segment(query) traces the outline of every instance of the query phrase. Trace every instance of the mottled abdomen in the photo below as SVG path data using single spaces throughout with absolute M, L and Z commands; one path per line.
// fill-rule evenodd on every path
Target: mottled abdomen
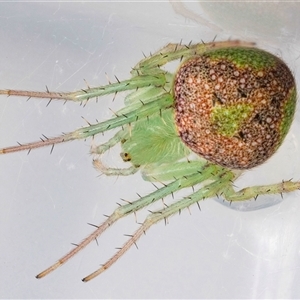
M 275 152 L 282 142 L 288 131 L 294 116 L 296 101 L 296 88 L 293 75 L 284 62 L 270 53 L 254 48 L 237 48 L 239 47 L 209 51 L 202 55 L 188 60 L 181 65 L 175 78 L 174 87 L 176 113 L 175 114 L 177 128 L 182 141 L 193 151 L 211 161 L 232 169 L 246 169 L 254 167 L 264 162 Z

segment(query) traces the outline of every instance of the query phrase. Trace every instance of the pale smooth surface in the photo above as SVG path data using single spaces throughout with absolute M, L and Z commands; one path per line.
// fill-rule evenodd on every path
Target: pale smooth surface
M 86 222 L 98 224 L 104 220 L 103 214 L 111 214 L 120 198 L 132 200 L 153 190 L 153 185 L 142 181 L 139 175 L 125 178 L 108 178 L 101 176 L 93 169 L 89 150 L 90 140 L 57 145 L 50 156 L 50 148 L 36 150 L 29 153 L 16 153 L 0 157 L 0 266 L 0 298 L 228 298 L 300 298 L 300 210 L 299 191 L 285 196 L 279 204 L 262 209 L 243 212 L 228 208 L 211 199 L 201 203 L 201 213 L 196 206 L 171 219 L 167 227 L 162 223 L 154 226 L 138 243 L 139 251 L 133 248 L 108 271 L 89 283 L 82 283 L 80 279 L 99 267 L 125 240 L 124 233 L 132 233 L 137 226 L 133 215 L 125 219 L 99 239 L 99 246 L 94 243 L 64 266 L 44 279 L 38 280 L 34 276 L 54 262 L 71 247 L 70 242 L 77 243 L 93 229 Z M 115 74 L 121 80 L 129 77 L 130 69 L 145 55 L 157 50 L 169 42 L 211 41 L 217 33 L 217 39 L 237 38 L 257 42 L 259 46 L 276 54 L 286 60 L 299 82 L 299 59 L 300 51 L 298 26 L 281 18 L 281 7 L 258 7 L 261 12 L 272 12 L 264 15 L 276 18 L 276 29 L 265 32 L 266 25 L 257 26 L 258 20 L 247 19 L 234 5 L 228 8 L 231 14 L 220 21 L 215 8 L 202 6 L 197 3 L 111 3 L 0 3 L 0 89 L 9 88 L 35 90 L 45 90 L 46 84 L 50 90 L 71 91 L 85 87 L 84 79 L 92 86 L 107 83 L 106 74 L 113 82 Z M 85 108 L 73 103 L 53 102 L 46 108 L 47 101 L 0 97 L 0 147 L 17 143 L 36 140 L 43 134 L 53 136 L 87 125 L 81 116 L 90 122 L 107 119 L 110 115 L 108 108 L 118 108 L 122 106 L 121 94 L 112 104 L 112 96 L 90 102 Z M 299 112 L 297 108 L 296 120 L 283 146 L 265 165 L 248 172 L 235 184 L 239 187 L 258 184 L 274 183 L 293 178 L 300 181 Z M 119 161 L 118 152 L 112 152 L 106 160 L 115 167 Z M 287 4 L 292 20 L 300 5 Z M 254 3 L 244 3 L 246 12 L 252 11 Z M 147 212 L 137 213 L 138 221 L 142 221 Z M 266 198 L 271 203 L 281 195 Z M 163 207 L 160 201 L 156 207 Z

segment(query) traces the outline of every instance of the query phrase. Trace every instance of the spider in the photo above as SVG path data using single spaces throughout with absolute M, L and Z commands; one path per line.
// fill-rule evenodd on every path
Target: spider
M 182 189 L 192 188 L 194 192 L 157 211 L 151 212 L 137 230 L 119 250 L 105 264 L 82 280 L 86 282 L 99 275 L 112 265 L 154 224 L 161 221 L 202 200 L 218 196 L 229 202 L 248 200 L 264 194 L 280 194 L 300 189 L 300 183 L 289 180 L 276 184 L 248 187 L 238 191 L 234 190 L 234 181 L 246 170 L 260 165 L 273 155 L 282 143 L 291 125 L 295 111 L 296 101 L 296 85 L 292 73 L 283 61 L 270 53 L 256 48 L 254 42 L 230 41 L 190 44 L 169 44 L 157 52 L 141 60 L 131 71 L 131 78 L 102 86 L 68 93 L 47 91 L 42 92 L 11 90 L 0 90 L 1 95 L 69 101 L 87 102 L 92 98 L 129 91 L 124 98 L 124 106 L 108 120 L 84 127 L 58 137 L 50 138 L 43 135 L 40 141 L 28 143 L 0 149 L 1 154 L 49 146 L 77 139 L 85 139 L 113 129 L 118 129 L 113 137 L 101 145 L 92 145 L 93 166 L 102 173 L 109 176 L 128 176 L 140 171 L 144 180 L 152 182 L 156 189 L 149 194 L 119 207 L 85 239 L 68 253 L 51 266 L 35 277 L 42 278 L 63 264 L 99 236 L 116 221 Z M 128 168 L 110 168 L 101 161 L 102 154 L 118 144 L 122 147 L 121 158 L 128 164 Z M 164 70 L 163 66 L 172 61 L 179 61 L 180 65 L 175 73 Z M 162 187 L 156 187 L 155 183 L 161 183 Z

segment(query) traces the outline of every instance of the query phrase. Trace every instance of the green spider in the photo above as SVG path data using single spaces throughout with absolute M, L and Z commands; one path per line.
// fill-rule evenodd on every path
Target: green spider
M 194 192 L 187 196 L 158 211 L 152 212 L 118 252 L 97 270 L 81 280 L 86 282 L 100 274 L 107 269 L 115 262 L 154 224 L 202 200 L 218 195 L 228 201 L 245 201 L 263 194 L 279 194 L 300 189 L 300 182 L 286 181 L 277 184 L 249 187 L 235 192 L 233 184 L 243 171 L 260 165 L 273 155 L 282 143 L 291 125 L 294 115 L 296 103 L 296 86 L 292 73 L 283 61 L 268 52 L 255 48 L 254 43 L 235 41 L 227 41 L 184 45 L 178 44 L 169 44 L 154 54 L 140 61 L 132 70 L 130 79 L 102 86 L 69 93 L 53 92 L 40 92 L 9 90 L 0 90 L 1 95 L 53 99 L 82 102 L 108 94 L 114 94 L 125 91 L 131 91 L 124 99 L 125 106 L 117 112 L 111 119 L 81 128 L 54 138 L 42 137 L 41 141 L 0 149 L 1 154 L 37 148 L 78 139 L 85 139 L 118 127 L 116 134 L 102 145 L 91 147 L 91 152 L 94 156 L 93 164 L 98 170 L 106 175 L 130 175 L 140 171 L 144 180 L 162 183 L 162 187 L 143 197 L 119 207 L 91 234 L 72 250 L 51 266 L 35 277 L 41 278 L 62 265 L 100 235 L 116 221 L 182 189 L 192 187 Z M 122 152 L 120 157 L 131 165 L 127 168 L 109 168 L 102 163 L 101 156 L 116 144 L 121 144 Z M 174 74 L 163 69 L 164 65 L 174 60 L 181 61 L 180 66 Z

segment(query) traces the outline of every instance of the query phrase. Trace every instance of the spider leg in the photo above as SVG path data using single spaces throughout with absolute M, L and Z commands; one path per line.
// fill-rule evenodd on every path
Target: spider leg
M 103 162 L 99 159 L 94 159 L 93 162 L 94 167 L 100 172 L 108 176 L 127 176 L 135 174 L 139 169 L 138 167 L 133 166 L 126 168 L 113 168 L 105 166 Z
M 112 148 L 119 143 L 120 143 L 127 138 L 128 138 L 128 130 L 126 129 L 121 129 L 111 138 L 106 142 L 100 145 L 92 145 L 91 148 L 91 154 L 95 155 L 97 157 L 93 159 L 93 164 L 96 169 L 100 172 L 104 174 L 109 176 L 114 175 L 130 175 L 135 173 L 138 169 L 134 167 L 132 167 L 124 169 L 110 168 L 105 165 L 101 159 L 101 155 L 102 155 L 107 151 L 108 151 Z M 124 172 L 120 171 L 121 172 L 117 172 L 117 170 L 124 170 Z M 128 170 L 130 169 L 131 171 Z
M 207 161 L 199 159 L 197 160 L 188 161 L 174 162 L 166 166 L 166 164 L 153 164 L 148 166 L 141 171 L 144 180 L 152 182 L 166 182 L 174 180 L 174 179 L 190 175 L 202 171 L 203 167 L 207 164 Z
M 140 237 L 153 225 L 158 222 L 167 218 L 197 202 L 202 200 L 206 198 L 213 197 L 235 177 L 233 173 L 225 169 L 219 169 L 213 182 L 204 186 L 197 191 L 190 195 L 180 200 L 161 210 L 154 212 L 146 218 L 146 219 L 143 223 L 138 229 L 117 253 L 113 256 L 104 264 L 98 269 L 94 272 L 82 279 L 82 281 L 86 282 L 94 278 L 102 273 L 117 261 L 127 250 L 133 246 Z
M 113 136 L 113 137 L 106 142 L 100 145 L 91 147 L 91 153 L 96 155 L 96 158 L 93 159 L 93 164 L 96 169 L 100 172 L 108 176 L 119 176 L 117 175 L 126 176 L 131 175 L 135 173 L 140 169 L 136 166 L 132 166 L 128 168 L 111 168 L 106 166 L 101 159 L 101 155 L 113 147 L 117 144 L 120 143 L 129 136 L 128 131 L 128 130 L 123 129 L 119 131 Z
M 128 134 L 127 130 L 124 130 L 122 129 L 115 134 L 115 135 L 106 142 L 100 145 L 92 145 L 91 150 L 91 154 L 100 155 L 104 154 L 107 151 L 119 143 L 128 138 L 129 135 Z
M 273 194 L 277 194 L 288 193 L 300 189 L 300 182 L 296 182 L 289 180 L 287 181 L 282 181 L 281 183 L 275 184 L 258 186 L 248 187 L 243 189 L 239 191 L 235 191 L 232 186 L 231 186 L 225 190 L 223 195 L 226 200 L 231 201 L 243 201 L 248 200 L 254 198 L 256 199 L 259 195 Z
M 108 217 L 106 221 L 101 224 L 100 226 L 73 249 L 61 258 L 54 264 L 36 276 L 37 278 L 41 278 L 45 276 L 59 267 L 68 261 L 72 257 L 103 233 L 107 229 L 118 220 L 125 216 L 135 212 L 181 189 L 192 186 L 201 182 L 211 177 L 211 173 L 219 173 L 221 168 L 211 164 L 208 164 L 199 168 L 199 172 L 174 180 L 174 181 L 139 199 L 119 207 Z
M 163 86 L 165 83 L 165 78 L 163 74 L 157 74 L 153 76 L 151 75 L 143 75 L 132 77 L 131 79 L 110 84 L 103 86 L 92 88 L 83 89 L 75 92 L 49 92 L 51 91 L 40 92 L 20 90 L 0 90 L 0 95 L 14 96 L 18 96 L 30 98 L 46 98 L 52 100 L 60 100 L 73 101 L 80 102 L 105 95 L 124 91 L 133 90 L 139 88 L 146 87 L 152 85 L 159 86 Z
M 192 56 L 200 55 L 207 51 L 211 49 L 215 49 L 231 47 L 252 47 L 256 44 L 252 42 L 245 42 L 237 40 L 229 40 L 220 42 L 200 43 L 189 45 L 188 46 L 179 44 L 169 44 L 158 51 L 152 55 L 146 58 L 141 61 L 133 68 L 132 75 L 139 74 L 151 74 L 151 72 L 157 73 L 160 67 L 172 61 L 184 58 L 186 59 Z
M 146 118 L 154 114 L 160 114 L 162 109 L 165 109 L 171 107 L 173 103 L 173 99 L 170 93 L 165 93 L 152 101 L 145 104 L 140 103 L 140 107 L 128 112 L 127 114 L 120 114 L 115 117 L 103 122 L 98 123 L 81 128 L 69 133 L 66 133 L 61 136 L 53 138 L 48 138 L 44 136 L 40 141 L 30 143 L 22 144 L 15 146 L 0 149 L 0 154 L 15 152 L 25 150 L 29 150 L 49 145 L 52 145 L 78 139 L 85 139 L 93 136 L 99 133 L 103 132 L 119 127 L 123 125 L 132 123 L 138 119 Z

